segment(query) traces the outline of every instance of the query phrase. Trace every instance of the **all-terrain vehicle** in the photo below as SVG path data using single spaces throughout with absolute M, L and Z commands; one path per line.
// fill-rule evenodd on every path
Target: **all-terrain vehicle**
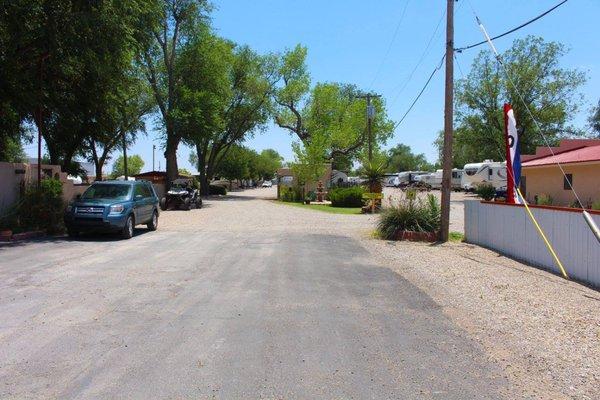
M 189 210 L 193 207 L 200 208 L 202 207 L 202 201 L 199 190 L 193 186 L 193 180 L 190 178 L 180 178 L 173 181 L 170 188 L 160 202 L 160 206 L 162 210 L 166 210 L 170 208 Z

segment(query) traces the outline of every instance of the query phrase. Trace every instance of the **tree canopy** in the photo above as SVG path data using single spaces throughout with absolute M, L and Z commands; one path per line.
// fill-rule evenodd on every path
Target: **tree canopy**
M 132 155 L 127 157 L 127 162 L 128 176 L 139 174 L 143 168 L 145 164 L 141 156 L 137 155 Z M 111 176 L 114 178 L 125 175 L 124 164 L 124 159 L 122 155 L 118 156 L 113 165 Z
M 534 152 L 536 146 L 543 144 L 543 139 L 530 116 L 527 108 L 539 123 L 542 131 L 551 143 L 555 143 L 561 138 L 583 133 L 574 127 L 570 123 L 583 102 L 578 90 L 585 81 L 585 74 L 577 70 L 560 67 L 560 60 L 566 53 L 565 47 L 559 43 L 546 41 L 538 37 L 529 36 L 514 41 L 512 47 L 501 55 L 509 75 L 526 102 L 525 106 L 506 76 L 502 68 L 489 51 L 482 51 L 473 62 L 470 73 L 456 84 L 456 105 L 455 121 L 456 125 L 453 150 L 455 166 L 460 167 L 469 162 L 474 162 L 486 159 L 503 159 L 504 138 L 503 103 L 508 102 L 512 104 L 520 131 L 521 151 L 525 154 Z M 443 142 L 441 135 L 435 143 L 440 150 Z
M 387 151 L 386 172 L 395 173 L 403 171 L 415 171 L 422 170 L 426 171 L 434 169 L 433 167 L 427 160 L 424 154 L 414 154 L 409 146 L 404 144 L 399 144 Z
M 275 92 L 275 121 L 277 125 L 288 130 L 302 142 L 294 147 L 295 151 L 303 149 L 313 154 L 320 153 L 322 162 L 338 159 L 338 163 L 349 164 L 348 160 L 358 159 L 361 153 L 367 146 L 367 132 L 366 99 L 357 97 L 363 93 L 354 85 L 339 83 L 318 83 L 312 88 L 309 74 L 306 65 L 307 49 L 300 45 L 284 53 L 278 68 L 280 83 Z M 372 138 L 374 147 L 384 143 L 393 133 L 393 123 L 388 119 L 383 98 L 373 98 L 375 116 L 372 123 Z M 296 153 L 298 158 L 303 158 L 305 154 Z

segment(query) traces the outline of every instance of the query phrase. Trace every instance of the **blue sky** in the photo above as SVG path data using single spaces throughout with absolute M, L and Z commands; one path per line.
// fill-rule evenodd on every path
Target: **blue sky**
M 215 10 L 212 15 L 213 25 L 219 35 L 241 44 L 247 44 L 260 53 L 280 52 L 299 43 L 308 47 L 308 65 L 313 83 L 326 81 L 353 83 L 364 89 L 371 89 L 383 95 L 386 100 L 390 119 L 399 121 L 444 52 L 445 19 L 440 25 L 425 56 L 409 81 L 409 75 L 421 57 L 438 23 L 444 14 L 446 2 L 442 0 L 391 0 L 367 2 L 355 0 L 303 1 L 279 0 L 214 0 Z M 600 0 L 570 0 L 549 15 L 519 31 L 495 42 L 499 52 L 505 50 L 515 38 L 532 34 L 567 45 L 570 50 L 561 62 L 564 67 L 577 68 L 586 72 L 589 78 L 581 91 L 588 103 L 583 111 L 575 117 L 575 124 L 585 126 L 590 107 L 600 99 L 600 49 L 598 17 L 600 13 Z M 436 74 L 427 90 L 388 143 L 387 147 L 402 143 L 410 145 L 416 153 L 424 153 L 431 162 L 438 157 L 432 143 L 437 133 L 443 126 L 443 100 L 444 74 L 442 69 Z M 560 0 L 518 1 L 469 0 L 492 36 L 516 26 L 553 6 Z M 460 0 L 455 6 L 455 44 L 460 46 L 483 40 L 468 1 Z M 258 150 L 274 148 L 288 160 L 292 160 L 291 143 L 293 138 L 283 130 L 271 124 L 268 130 L 247 141 L 247 145 Z M 159 148 L 160 142 L 149 126 L 149 135 L 134 145 L 129 154 L 141 154 L 147 161 L 145 171 L 152 168 L 152 142 L 157 144 L 156 159 L 164 170 L 165 163 Z M 460 68 L 466 74 L 475 55 L 488 47 L 482 46 L 457 55 Z M 196 171 L 187 161 L 190 149 L 182 146 L 178 153 L 180 166 Z M 455 66 L 455 78 L 460 78 L 460 69 Z

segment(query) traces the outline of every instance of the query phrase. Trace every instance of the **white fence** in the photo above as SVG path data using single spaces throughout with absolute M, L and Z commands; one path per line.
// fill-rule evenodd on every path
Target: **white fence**
M 527 214 L 523 206 L 508 205 L 499 203 L 489 203 L 477 201 L 465 201 L 465 241 L 486 247 L 528 263 L 556 273 L 560 272 L 552 257 Z M 530 206 L 535 217 L 553 246 L 567 272 L 571 278 L 600 288 L 600 245 L 583 218 L 581 212 Z M 600 214 L 594 212 L 593 218 L 600 226 Z

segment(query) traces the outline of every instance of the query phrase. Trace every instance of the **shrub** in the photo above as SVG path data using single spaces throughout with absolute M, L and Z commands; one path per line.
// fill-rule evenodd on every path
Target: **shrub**
M 489 201 L 494 199 L 496 192 L 495 188 L 492 184 L 484 183 L 479 185 L 478 185 L 475 191 L 478 197 L 482 198 L 484 200 Z
M 591 206 L 591 209 L 594 210 L 600 210 L 600 200 L 593 202 Z
M 363 199 L 364 189 L 361 187 L 355 186 L 357 187 L 341 188 L 336 188 L 329 191 L 329 198 L 331 202 L 332 207 L 362 207 L 364 203 L 363 204 Z
M 440 207 L 434 195 L 429 194 L 426 201 L 421 199 L 415 200 L 404 200 L 384 210 L 380 216 L 378 224 L 378 230 L 382 239 L 394 240 L 400 232 L 404 231 L 425 232 L 435 232 L 439 230 L 440 224 Z
M 280 190 L 279 198 L 281 201 L 288 202 L 303 202 L 302 194 L 300 188 L 295 187 L 283 186 L 282 186 Z
M 223 186 L 210 184 L 209 187 L 209 194 L 212 195 L 226 195 L 227 193 L 227 189 Z
M 539 205 L 544 205 L 548 206 L 553 204 L 553 200 L 551 196 L 543 194 L 536 197 L 536 204 Z
M 63 230 L 63 219 L 64 203 L 62 197 L 62 182 L 57 179 L 45 179 L 41 181 L 39 189 L 36 184 L 29 186 L 25 191 L 23 195 L 17 211 L 19 228 L 23 230 L 32 230 L 36 229 L 45 230 L 52 234 Z

